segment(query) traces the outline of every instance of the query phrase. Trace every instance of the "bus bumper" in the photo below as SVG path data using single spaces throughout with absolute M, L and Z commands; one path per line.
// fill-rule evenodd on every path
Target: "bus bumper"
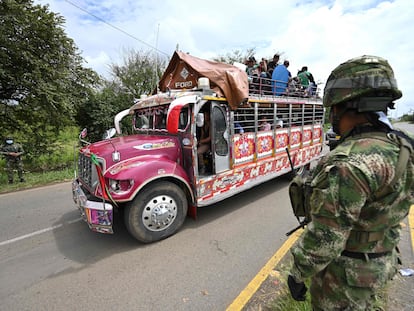
M 82 189 L 80 183 L 75 179 L 72 183 L 72 191 L 73 199 L 83 219 L 88 225 L 91 230 L 96 232 L 103 233 L 107 233 L 112 234 L 113 232 L 112 223 L 113 225 L 113 207 L 111 204 L 104 202 L 99 202 L 88 200 L 86 195 Z

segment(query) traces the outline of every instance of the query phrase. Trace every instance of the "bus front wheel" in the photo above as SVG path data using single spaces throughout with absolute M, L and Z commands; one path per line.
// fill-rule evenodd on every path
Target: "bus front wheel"
M 172 235 L 177 232 L 184 222 L 187 213 L 188 205 L 186 197 L 183 191 L 174 183 L 164 181 L 149 185 L 130 202 L 126 206 L 124 217 L 126 226 L 130 234 L 139 241 L 146 243 L 154 242 L 165 238 Z

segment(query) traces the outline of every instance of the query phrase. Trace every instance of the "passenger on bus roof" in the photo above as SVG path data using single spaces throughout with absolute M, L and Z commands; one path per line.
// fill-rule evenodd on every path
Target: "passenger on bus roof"
M 309 95 L 310 96 L 314 95 L 314 93 L 316 89 L 316 84 L 313 75 L 308 71 L 308 67 L 304 65 L 300 71 L 298 71 L 297 77 L 298 77 L 305 92 L 305 95 Z
M 278 65 L 274 70 L 272 75 L 273 93 L 274 95 L 279 96 L 285 94 L 286 90 L 288 86 L 289 79 L 291 78 L 291 74 L 289 70 L 287 69 L 289 66 L 289 61 L 285 60 L 283 64 L 284 65 Z
M 272 76 L 273 71 L 276 66 L 278 66 L 279 58 L 280 58 L 279 54 L 274 54 L 273 59 L 268 62 L 268 67 L 267 65 L 269 75 Z

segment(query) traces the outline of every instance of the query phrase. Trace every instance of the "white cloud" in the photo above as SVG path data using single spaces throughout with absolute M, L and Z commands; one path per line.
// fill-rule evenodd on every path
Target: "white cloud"
M 107 76 L 109 62 L 121 62 L 123 49 L 130 48 L 147 50 L 155 46 L 166 55 L 171 56 L 178 43 L 181 50 L 203 58 L 209 58 L 229 52 L 256 47 L 256 58 L 270 57 L 276 52 L 283 52 L 282 59 L 288 57 L 292 74 L 306 64 L 317 80 L 325 82 L 331 71 L 339 64 L 351 58 L 365 54 L 377 55 L 388 59 L 394 70 L 399 86 L 403 92 L 403 98 L 397 101 L 398 115 L 405 113 L 414 108 L 414 87 L 411 82 L 411 77 L 414 67 L 411 56 L 414 46 L 411 36 L 414 31 L 414 7 L 409 0 L 382 1 L 376 0 L 349 1 L 345 0 L 327 0 L 294 2 L 290 1 L 260 0 L 255 2 L 235 0 L 225 1 L 211 0 L 197 3 L 187 0 L 168 0 L 151 2 L 142 0 L 35 0 L 35 3 L 50 4 L 50 9 L 66 17 L 66 29 L 68 36 L 74 39 L 88 65 L 100 73 Z M 104 21 L 95 18 L 75 6 L 81 7 Z
M 100 51 L 95 57 L 93 56 L 89 56 L 89 55 L 85 57 L 86 65 L 86 66 L 91 68 L 105 76 L 107 76 L 110 71 L 109 66 L 109 64 L 113 62 L 112 61 L 109 55 L 104 51 Z

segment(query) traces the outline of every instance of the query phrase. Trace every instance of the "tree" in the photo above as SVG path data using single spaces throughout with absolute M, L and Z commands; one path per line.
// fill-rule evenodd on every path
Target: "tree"
M 166 67 L 166 59 L 158 57 L 148 51 L 144 51 L 126 50 L 123 60 L 123 64 L 118 64 L 112 63 L 110 67 L 112 71 L 113 81 L 106 80 L 102 82 L 100 88 L 90 97 L 85 105 L 78 110 L 77 121 L 80 126 L 88 128 L 88 140 L 93 141 L 100 140 L 105 130 L 113 126 L 114 115 L 119 112 L 132 106 L 135 100 L 140 98 L 141 95 L 148 95 L 153 93 Z M 131 123 L 123 122 L 124 135 L 131 132 Z
M 268 61 L 272 59 L 273 59 L 273 55 L 271 56 L 263 56 L 259 58 L 254 56 L 256 53 L 255 48 L 249 48 L 244 51 L 236 50 L 229 52 L 225 55 L 220 55 L 217 57 L 213 58 L 214 61 L 221 62 L 229 64 L 233 64 L 236 62 L 244 64 L 247 59 L 252 56 L 255 57 L 258 62 L 259 62 L 262 57 L 268 60 Z M 275 54 L 283 55 L 285 53 L 276 51 Z
M 410 113 L 405 113 L 402 117 L 401 115 L 400 121 L 409 122 L 414 122 L 414 114 L 411 109 L 409 112 Z
M 88 132 L 88 136 L 87 140 L 91 142 L 101 140 L 105 130 L 113 127 L 114 117 L 117 113 L 132 106 L 134 100 L 134 96 L 123 88 L 119 84 L 114 81 L 108 81 L 104 80 L 102 83 L 101 88 L 94 93 L 93 96 L 90 96 L 86 104 L 79 108 L 77 117 L 76 118 L 79 125 L 83 128 L 87 128 Z M 131 129 L 131 122 L 129 125 L 125 125 L 123 129 L 126 130 L 127 128 Z
M 246 59 L 250 57 L 255 55 L 255 48 L 250 48 L 243 52 L 239 50 L 235 50 L 231 52 L 229 52 L 225 55 L 220 55 L 217 57 L 213 58 L 214 61 L 226 63 L 230 64 L 234 64 L 235 62 L 242 63 L 244 64 Z
M 149 51 L 138 51 L 131 49 L 124 51 L 123 65 L 111 64 L 110 67 L 115 81 L 118 81 L 122 87 L 136 98 L 140 98 L 141 94 L 150 94 L 155 90 L 160 79 L 166 67 L 166 61 L 165 57 L 156 56 Z
M 1 0 L 0 8 L 0 129 L 3 134 L 10 133 L 20 137 L 25 144 L 25 149 L 30 151 L 30 156 L 35 156 L 40 153 L 48 153 L 53 146 L 53 139 L 61 128 L 73 121 L 76 110 L 91 93 L 91 86 L 97 81 L 97 74 L 91 70 L 82 67 L 82 60 L 72 39 L 67 37 L 63 28 L 64 20 L 61 16 L 49 11 L 48 6 L 34 5 L 32 0 Z

